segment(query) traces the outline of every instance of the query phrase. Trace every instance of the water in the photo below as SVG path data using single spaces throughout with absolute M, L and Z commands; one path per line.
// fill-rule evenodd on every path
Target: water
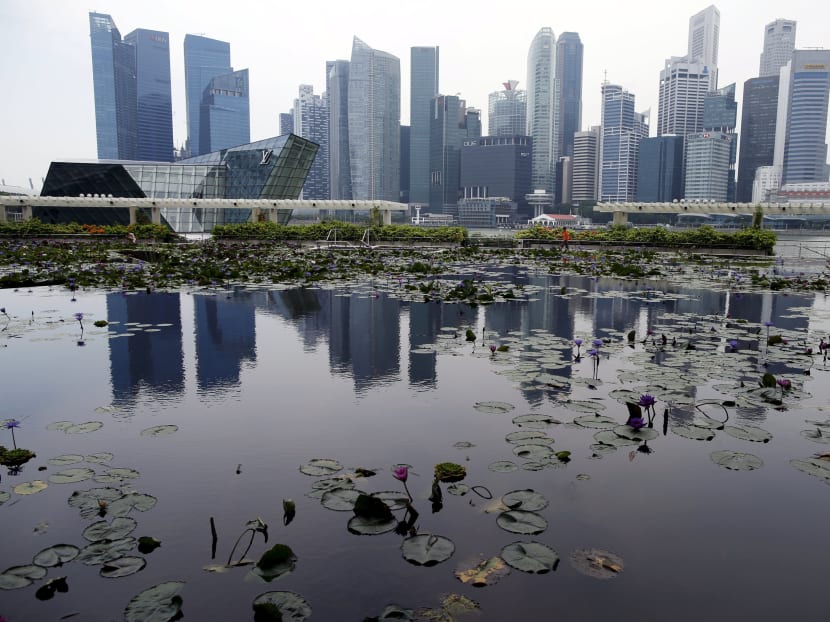
M 393 285 L 331 289 L 203 291 L 164 293 L 81 292 L 73 303 L 62 290 L 0 291 L 0 303 L 12 317 L 2 320 L 3 415 L 20 419 L 16 443 L 38 453 L 16 476 L 3 473 L 0 490 L 12 494 L 0 508 L 0 569 L 29 563 L 37 551 L 60 542 L 85 547 L 81 532 L 92 522 L 66 503 L 72 491 L 114 484 L 54 484 L 30 497 L 12 493 L 14 485 L 47 477 L 62 469 L 47 462 L 60 454 L 114 453 L 110 466 L 135 468 L 141 477 L 126 484 L 159 500 L 152 510 L 128 514 L 139 522 L 133 536 L 154 536 L 163 542 L 139 573 L 119 579 L 99 578 L 98 567 L 73 562 L 50 571 L 46 579 L 66 575 L 70 590 L 41 603 L 32 587 L 0 592 L 0 611 L 10 622 L 50 620 L 78 612 L 77 620 L 115 620 L 133 596 L 162 581 L 183 580 L 184 620 L 250 620 L 252 599 L 265 591 L 293 590 L 310 602 L 314 620 L 357 620 L 378 615 L 390 602 L 413 608 L 438 606 L 443 593 L 460 593 L 480 603 L 479 620 L 603 619 L 816 619 L 822 617 L 826 564 L 821 554 L 830 502 L 827 485 L 788 464 L 827 448 L 800 435 L 809 420 L 827 420 L 829 366 L 816 357 L 807 376 L 808 358 L 796 354 L 830 332 L 830 304 L 824 294 L 772 294 L 536 274 L 520 268 L 491 269 L 531 290 L 530 299 L 476 307 L 409 300 Z M 607 407 L 602 413 L 625 423 L 627 409 L 608 393 L 620 387 L 658 395 L 658 431 L 667 395 L 672 401 L 671 424 L 691 422 L 700 401 L 735 399 L 741 377 L 752 387 L 764 371 L 792 379 L 797 388 L 785 400 L 786 410 L 741 401 L 729 411 L 731 425 L 755 424 L 774 435 L 769 443 L 751 443 L 718 431 L 710 442 L 691 441 L 669 431 L 649 443 L 654 453 L 638 453 L 633 446 L 600 455 L 591 448 L 595 431 L 567 423 L 582 414 L 572 402 L 596 401 Z M 348 468 L 378 469 L 378 475 L 357 482 L 364 491 L 402 490 L 389 467 L 407 462 L 420 532 L 448 536 L 457 546 L 451 560 L 430 568 L 412 566 L 401 557 L 399 535 L 357 536 L 345 528 L 351 513 L 329 511 L 307 495 L 314 480 L 297 469 L 313 458 L 334 458 Z M 551 502 L 541 513 L 550 526 L 539 535 L 523 536 L 502 531 L 481 496 L 444 494 L 444 508 L 433 514 L 428 500 L 434 463 L 454 461 L 467 467 L 466 484 L 487 487 L 496 499 L 510 490 L 534 488 Z M 562 559 L 556 571 L 539 577 L 514 570 L 496 585 L 478 589 L 460 583 L 452 573 L 466 558 L 496 556 L 507 543 L 533 540 L 554 548 Z M 288 544 L 298 556 L 297 569 L 269 584 L 246 581 L 244 567 L 217 575 L 202 567 L 225 562 L 246 522 L 259 516 L 269 524 L 269 545 L 257 539 L 249 556 L 255 559 L 274 543 Z M 511 418 L 528 413 L 547 414 L 565 423 L 547 429 L 555 450 L 571 450 L 571 462 L 537 471 L 492 472 L 487 465 L 503 459 L 522 465 L 504 436 L 519 429 Z M 625 570 L 613 580 L 601 581 L 576 572 L 568 557 L 580 548 L 605 548 L 623 557 Z M 725 449 L 751 453 L 765 462 L 759 470 L 736 473 L 713 464 L 710 453 Z M 591 358 L 572 362 L 572 339 L 608 338 L 595 380 Z M 57 421 L 104 423 L 96 432 L 74 435 L 46 428 Z M 767 318 L 789 342 L 782 354 L 762 344 Z M 484 400 L 515 405 L 509 414 L 484 414 L 473 407 Z M 159 425 L 179 426 L 172 436 L 144 437 L 140 431 Z M 282 499 L 296 500 L 296 519 L 283 525 Z M 216 558 L 211 560 L 210 516 L 214 516 L 219 536 Z M 728 336 L 740 336 L 740 352 L 728 352 Z M 659 387 L 653 361 L 660 363 L 667 385 Z M 509 352 L 490 354 L 490 343 L 510 345 Z M 475 344 L 464 341 L 468 327 L 478 336 Z M 638 339 L 628 348 L 625 334 L 631 329 Z M 10 434 L 1 429 L 0 443 L 11 446 Z M 108 465 L 76 464 L 92 468 L 101 475 Z M 722 417 L 722 408 L 707 406 L 705 412 Z M 109 320 L 108 328 L 94 328 L 95 319 Z M 660 352 L 660 333 L 667 334 L 668 346 Z M 83 330 L 72 315 L 83 312 Z

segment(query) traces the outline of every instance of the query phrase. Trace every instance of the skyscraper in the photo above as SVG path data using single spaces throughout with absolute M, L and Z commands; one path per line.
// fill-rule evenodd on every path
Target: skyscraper
M 763 50 L 760 56 L 760 62 L 759 77 L 778 76 L 780 69 L 790 61 L 794 50 L 796 35 L 796 21 L 780 18 L 766 25 L 765 30 Z
M 457 96 L 447 96 L 439 95 L 433 99 L 430 117 L 430 194 L 429 201 L 430 211 L 457 216 L 457 204 L 460 190 L 461 152 L 465 139 L 478 136 L 469 136 L 467 123 L 466 102 Z M 470 130 L 474 132 L 478 129 L 473 122 Z
M 644 202 L 670 202 L 683 197 L 683 171 L 684 137 L 671 135 L 665 135 L 657 137 L 645 138 L 639 143 L 637 193 L 637 201 Z
M 581 128 L 583 45 L 577 32 L 565 32 L 560 34 L 557 41 L 556 64 L 556 77 L 560 84 L 561 97 L 559 107 L 559 144 L 558 155 L 563 156 L 573 156 L 573 136 Z
M 230 47 L 229 43 L 197 35 L 187 34 L 184 41 L 185 83 L 187 107 L 187 149 L 190 156 L 195 156 L 211 152 L 209 148 L 201 149 L 200 144 L 200 110 L 204 92 L 212 79 L 218 76 L 233 72 L 230 62 Z
M 398 201 L 400 184 L 399 170 L 400 164 L 400 60 L 393 55 L 372 48 L 358 38 L 354 37 L 349 73 L 348 98 L 349 151 L 350 155 L 352 194 L 354 199 Z
M 300 85 L 298 98 L 294 100 L 294 108 L 293 112 L 294 126 L 293 133 L 316 143 L 320 146 L 317 156 L 312 166 L 303 188 L 302 199 L 329 199 L 330 195 L 329 184 L 329 109 L 327 96 L 314 95 L 312 85 Z
M 729 185 L 730 158 L 733 151 L 733 136 L 723 132 L 712 131 L 686 136 L 686 156 L 684 194 L 686 200 L 698 200 L 723 202 L 728 201 Z
M 574 136 L 574 153 L 572 161 L 572 179 L 571 198 L 573 202 L 591 202 L 597 200 L 598 193 L 600 128 L 594 127 L 590 131 L 576 132 Z
M 735 166 L 737 155 L 738 136 L 735 132 L 737 121 L 737 109 L 738 105 L 735 99 L 735 84 L 733 83 L 725 87 L 707 94 L 704 101 L 704 109 L 703 120 L 704 132 L 726 134 L 725 140 L 730 147 L 727 175 L 727 192 L 724 200 L 733 203 L 736 199 Z M 712 171 L 712 175 L 720 175 L 720 171 Z M 719 166 L 719 163 L 712 162 L 713 166 Z M 720 198 L 712 196 L 713 199 Z
M 203 92 L 199 117 L 200 132 L 198 145 L 208 153 L 231 147 L 250 143 L 250 104 L 248 70 L 246 69 L 217 76 L 211 79 Z
M 717 69 L 720 13 L 713 5 L 689 18 L 688 48 L 686 56 L 668 58 L 660 75 L 657 132 L 658 136 L 669 134 L 683 135 L 702 132 L 703 126 L 703 108 L 705 95 L 709 92 L 717 89 Z
M 532 42 L 528 53 L 527 82 L 527 127 L 526 134 L 532 137 L 532 188 L 553 194 L 555 187 L 555 165 L 558 155 L 559 139 L 558 125 L 560 120 L 557 107 L 559 100 L 558 94 L 560 85 L 556 73 L 556 42 L 552 28 L 544 27 L 537 33 Z M 491 135 L 498 135 L 498 130 L 494 131 L 491 112 Z
M 830 96 L 830 50 L 796 50 L 793 54 L 789 76 L 786 139 L 784 150 L 782 179 L 783 183 L 824 182 L 828 181 L 827 168 L 827 151 L 826 136 L 828 116 L 828 96 Z
M 279 113 L 279 134 L 280 136 L 294 132 L 294 120 L 293 109 L 289 112 L 283 113 Z
M 532 139 L 527 136 L 520 136 L 482 137 L 471 137 L 464 141 L 461 152 L 461 186 L 464 199 L 506 198 L 516 204 L 520 223 L 533 216 L 526 197 L 531 191 L 532 161 L 530 157 L 532 149 Z
M 613 85 L 606 82 L 602 86 L 602 138 L 600 148 L 600 163 L 599 200 L 606 202 L 619 202 L 632 201 L 636 198 L 639 140 L 648 136 L 648 126 L 645 115 L 634 112 L 635 96 L 618 85 Z
M 411 51 L 409 157 L 409 202 L 424 204 L 429 203 L 430 193 L 430 116 L 432 100 L 439 94 L 439 47 L 412 47 Z
M 503 83 L 504 90 L 490 93 L 489 98 L 489 111 L 488 122 L 489 136 L 526 135 L 527 127 L 527 95 L 525 91 L 517 89 L 518 81 L 513 79 Z
M 173 161 L 172 103 L 170 77 L 169 37 L 166 32 L 137 29 L 122 38 L 110 15 L 91 12 L 89 16 L 93 72 L 93 81 L 96 111 L 96 131 L 99 159 L 111 158 L 154 161 Z
M 349 117 L 348 113 L 349 99 L 349 73 L 350 63 L 346 60 L 327 61 L 327 94 L 329 101 L 329 165 L 330 195 L 331 199 L 353 199 L 352 192 L 349 147 Z

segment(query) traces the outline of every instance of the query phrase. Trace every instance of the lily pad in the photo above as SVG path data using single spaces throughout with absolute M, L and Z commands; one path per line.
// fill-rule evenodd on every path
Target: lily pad
M 144 429 L 140 433 L 141 436 L 146 436 L 154 437 L 170 435 L 178 431 L 178 425 L 167 424 L 169 425 L 159 425 Z
M 337 461 L 333 459 L 321 459 L 320 458 L 310 460 L 309 462 L 301 466 L 299 470 L 306 475 L 315 476 L 329 476 L 343 469 L 342 465 Z
M 396 491 L 379 491 L 371 494 L 370 496 L 380 499 L 393 511 L 403 509 L 406 507 L 409 500 L 408 496 L 404 493 Z
M 578 400 L 567 400 L 563 405 L 569 410 L 574 412 L 593 413 L 597 413 L 606 409 L 606 406 L 598 401 L 586 400 L 576 401 Z
M 617 426 L 613 430 L 614 433 L 623 438 L 638 441 L 645 441 L 652 440 L 658 437 L 659 435 L 658 431 L 652 428 L 642 428 L 636 429 L 626 424 Z
M 86 468 L 71 468 L 49 475 L 49 482 L 58 484 L 75 483 L 89 479 L 95 475 L 95 473 L 92 469 Z
M 510 573 L 510 568 L 501 557 L 495 556 L 481 561 L 477 560 L 463 564 L 455 571 L 455 575 L 462 583 L 469 584 L 475 587 L 482 587 L 495 584 L 504 576 Z
M 335 476 L 335 477 L 318 480 L 312 483 L 312 491 L 305 495 L 311 498 L 321 499 L 326 492 L 337 489 L 353 489 L 356 485 L 351 479 L 339 476 Z
M 159 584 L 141 592 L 130 601 L 124 612 L 126 622 L 169 622 L 179 616 L 183 601 L 179 595 L 185 584 L 184 582 L 171 581 Z
M 107 507 L 107 512 L 112 516 L 124 516 L 134 509 L 141 512 L 149 511 L 156 505 L 157 501 L 156 497 L 142 493 L 134 492 L 129 492 L 109 503 Z
M 47 461 L 49 465 L 56 466 L 67 466 L 71 464 L 75 464 L 84 461 L 84 457 L 80 455 L 66 454 L 68 455 L 62 455 L 52 458 Z
M 596 429 L 607 430 L 613 429 L 619 425 L 619 422 L 607 416 L 590 414 L 576 417 L 572 422 L 583 427 Z
M 751 454 L 744 453 L 726 450 L 712 452 L 710 455 L 711 459 L 717 464 L 725 468 L 732 470 L 754 470 L 759 468 L 763 465 L 763 461 L 758 457 Z
M 527 414 L 514 417 L 512 421 L 516 426 L 534 429 L 544 429 L 552 426 L 561 424 L 561 421 L 551 416 L 540 414 Z
M 559 557 L 556 551 L 544 544 L 535 542 L 518 542 L 505 546 L 501 552 L 502 559 L 513 568 L 527 573 L 544 574 L 555 570 L 559 562 Z
M 45 429 L 52 431 L 64 431 L 74 425 L 72 421 L 57 421 L 59 422 L 54 422 L 47 425 Z
M 511 411 L 515 409 L 514 405 L 505 402 L 493 401 L 486 401 L 484 402 L 478 402 L 474 404 L 475 411 L 476 410 L 483 413 L 492 414 L 503 414 Z
M 512 533 L 527 535 L 535 535 L 541 533 L 547 529 L 548 524 L 546 519 L 540 515 L 534 512 L 521 510 L 512 510 L 502 513 L 497 517 L 496 522 L 502 529 Z
M 424 566 L 433 566 L 445 561 L 451 557 L 455 550 L 455 546 L 453 542 L 446 537 L 430 534 L 420 534 L 415 536 L 407 538 L 401 543 L 402 555 L 407 561 L 415 565 Z
M 85 456 L 85 461 L 89 463 L 106 463 L 111 461 L 114 457 L 113 453 L 105 452 L 101 452 Z
M 702 427 L 695 425 L 688 425 L 679 424 L 670 426 L 670 430 L 677 435 L 691 440 L 706 441 L 710 441 L 715 437 L 715 433 L 712 428 Z
M 524 444 L 528 443 L 541 444 L 549 444 L 554 442 L 554 439 L 550 438 L 543 432 L 535 430 L 522 430 L 509 433 L 506 437 L 507 442 L 514 444 Z
M 617 577 L 624 569 L 624 562 L 619 556 L 611 552 L 600 549 L 577 549 L 572 553 L 570 558 L 572 566 L 578 571 L 593 578 L 604 579 L 612 579 Z
M 35 480 L 33 481 L 19 484 L 12 489 L 15 494 L 22 495 L 28 495 L 35 494 L 44 490 L 48 487 L 47 483 L 41 480 Z
M 8 590 L 24 588 L 32 584 L 32 580 L 26 577 L 19 576 L 12 574 L 8 574 L 4 573 L 0 573 L 0 590 Z
M 322 496 L 321 503 L 325 508 L 336 511 L 353 511 L 358 497 L 363 494 L 360 490 L 339 488 L 334 490 L 326 491 Z
M 515 490 L 507 493 L 502 497 L 502 501 L 506 506 L 512 510 L 522 510 L 530 512 L 534 512 L 546 508 L 550 502 L 541 494 L 531 489 L 523 489 L 521 490 Z
M 1 505 L 10 499 L 11 497 L 9 493 L 5 491 L 0 491 L 0 505 Z
M 99 573 L 100 577 L 111 578 L 118 578 L 128 576 L 136 573 L 142 570 L 146 565 L 146 561 L 143 557 L 131 556 L 125 556 L 104 563 Z
M 458 496 L 463 496 L 470 492 L 471 488 L 467 485 L 462 483 L 455 483 L 448 485 L 446 490 L 450 494 Z
M 104 508 L 108 508 L 108 504 L 124 495 L 119 489 L 108 487 L 100 487 L 82 491 L 74 491 L 68 500 L 68 504 L 72 507 L 79 509 L 82 517 L 88 518 L 97 514 Z
M 128 517 L 116 517 L 110 522 L 105 520 L 93 523 L 86 527 L 82 533 L 82 537 L 91 542 L 95 542 L 105 540 L 117 540 L 127 536 L 134 531 L 137 526 L 135 519 Z
M 394 530 L 397 525 L 397 521 L 395 517 L 385 520 L 376 520 L 368 519 L 358 516 L 354 516 L 348 521 L 347 528 L 349 532 L 359 535 L 379 535 Z
M 124 554 L 135 548 L 136 542 L 135 538 L 129 537 L 126 537 L 114 540 L 105 540 L 94 542 L 88 545 L 81 550 L 77 558 L 78 561 L 86 565 L 97 565 L 106 563 L 124 556 Z
M 640 441 L 621 437 L 612 430 L 601 430 L 593 435 L 593 437 L 599 444 L 606 445 L 613 447 L 619 447 L 637 445 L 641 442 Z
M 45 577 L 47 573 L 47 569 L 41 565 L 29 564 L 31 565 L 26 565 L 11 567 L 5 570 L 3 574 L 8 575 L 12 575 L 29 579 L 33 581 L 41 579 Z
M 518 457 L 527 460 L 543 463 L 553 455 L 554 451 L 549 445 L 533 444 L 515 445 L 512 452 Z
M 745 440 L 753 442 L 759 442 L 766 443 L 772 439 L 772 434 L 760 427 L 748 424 L 743 424 L 739 426 L 724 426 L 723 431 L 731 436 L 740 440 Z
M 514 462 L 508 461 L 496 461 L 488 465 L 488 469 L 495 472 L 503 472 L 503 473 L 516 471 L 519 467 Z
M 800 433 L 803 437 L 815 442 L 823 444 L 830 444 L 830 432 L 826 431 L 822 431 L 822 429 L 817 427 L 817 428 L 809 430 L 804 430 Z
M 311 616 L 312 610 L 307 601 L 300 595 L 290 591 L 273 591 L 261 594 L 254 599 L 252 606 L 255 612 L 270 605 L 279 612 L 280 618 L 272 618 L 286 622 L 303 622 Z
M 80 549 L 76 546 L 68 544 L 58 544 L 42 550 L 35 555 L 32 561 L 33 564 L 47 568 L 60 566 L 73 560 L 79 555 Z
M 134 469 L 126 468 L 112 468 L 98 475 L 94 478 L 97 483 L 118 483 L 128 479 L 135 479 L 140 476 L 139 472 Z
M 817 458 L 809 458 L 802 460 L 795 459 L 790 461 L 791 465 L 801 471 L 818 478 L 830 484 L 830 462 Z
M 72 425 L 62 430 L 67 434 L 87 434 L 99 430 L 104 426 L 103 422 L 95 421 L 91 421 Z
M 295 568 L 297 559 L 291 548 L 283 544 L 276 544 L 263 554 L 251 572 L 268 582 L 290 572 Z

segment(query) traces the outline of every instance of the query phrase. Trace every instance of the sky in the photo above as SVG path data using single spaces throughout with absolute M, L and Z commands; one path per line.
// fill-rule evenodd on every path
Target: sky
M 233 69 L 250 69 L 252 141 L 278 135 L 278 115 L 291 109 L 300 84 L 313 84 L 315 94 L 325 91 L 325 61 L 350 58 L 353 36 L 400 58 L 402 90 L 401 124 L 409 124 L 409 52 L 412 46 L 440 46 L 440 91 L 447 95 L 460 95 L 470 106 L 482 109 L 485 125 L 488 95 L 510 79 L 520 80 L 518 88 L 526 87 L 527 55 L 532 39 L 541 27 L 550 26 L 557 36 L 564 31 L 578 32 L 584 45 L 582 130 L 600 123 L 600 87 L 605 78 L 635 94 L 637 111 L 651 110 L 651 135 L 655 135 L 660 70 L 668 57 L 686 55 L 689 18 L 710 4 L 686 0 L 593 1 L 481 0 L 477 2 L 454 0 L 318 0 L 311 2 L 180 0 L 98 0 L 96 6 L 74 0 L 0 0 L 0 182 L 29 188 L 30 177 L 37 191 L 51 161 L 97 158 L 88 12 L 109 13 L 123 36 L 137 28 L 165 31 L 170 34 L 174 143 L 178 147 L 187 139 L 183 57 L 184 35 L 192 33 L 230 42 Z M 720 11 L 719 87 L 736 82 L 739 103 L 744 80 L 757 76 L 765 24 L 779 18 L 797 20 L 796 48 L 830 48 L 830 3 L 813 0 L 724 0 L 714 3 Z

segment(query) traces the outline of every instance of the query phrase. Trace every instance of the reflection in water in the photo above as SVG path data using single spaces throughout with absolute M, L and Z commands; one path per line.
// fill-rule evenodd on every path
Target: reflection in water
M 244 361 L 254 362 L 256 357 L 255 309 L 250 296 L 245 293 L 239 293 L 229 297 L 209 295 L 194 295 L 195 338 L 197 363 L 197 384 L 200 391 L 234 387 L 239 384 L 240 371 Z
M 121 332 L 129 323 L 148 324 L 172 324 L 160 333 L 149 333 L 141 330 L 128 337 L 117 337 L 109 340 L 113 403 L 134 403 L 140 390 L 146 386 L 149 396 L 178 396 L 184 391 L 184 375 L 180 310 L 180 295 L 170 293 L 125 295 L 121 293 L 107 294 L 107 317 Z

